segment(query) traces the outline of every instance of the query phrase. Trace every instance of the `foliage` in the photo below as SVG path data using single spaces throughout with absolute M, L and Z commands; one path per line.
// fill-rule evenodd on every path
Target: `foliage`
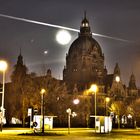
M 137 99 L 133 102 L 132 102 L 131 106 L 130 104 L 131 111 L 135 117 L 140 117 L 140 98 Z
M 126 112 L 126 107 L 127 107 L 124 103 L 123 101 L 114 101 L 114 103 L 112 103 L 110 108 L 109 108 L 111 113 L 112 112 L 113 112 L 118 115 L 122 115 L 121 116 L 125 114 Z

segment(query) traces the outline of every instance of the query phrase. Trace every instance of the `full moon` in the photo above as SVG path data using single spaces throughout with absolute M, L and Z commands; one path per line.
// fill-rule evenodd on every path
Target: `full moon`
M 65 30 L 61 30 L 57 32 L 56 36 L 56 40 L 59 44 L 64 45 L 68 44 L 70 42 L 71 38 L 71 36 L 69 32 Z

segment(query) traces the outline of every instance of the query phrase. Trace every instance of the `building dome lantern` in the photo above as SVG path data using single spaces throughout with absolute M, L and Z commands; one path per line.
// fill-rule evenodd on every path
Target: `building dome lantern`
M 81 23 L 79 36 L 92 36 L 91 29 L 90 31 L 89 21 L 87 19 L 86 14 L 85 12 L 84 17 Z
M 102 52 L 101 48 L 99 44 L 92 36 L 92 34 L 90 30 L 89 22 L 86 17 L 86 13 L 81 23 L 79 36 L 78 37 L 71 45 L 69 49 L 68 53 L 66 56 L 66 66 L 64 70 L 63 71 L 63 80 L 67 83 L 71 83 L 71 88 L 73 88 L 75 82 L 77 85 L 77 87 L 84 87 L 81 89 L 85 89 L 83 88 L 88 86 L 87 85 L 93 82 L 102 83 L 104 74 L 104 56 Z
M 84 18 L 81 23 L 81 27 L 89 27 L 89 22 L 86 17 L 86 11 L 84 14 Z

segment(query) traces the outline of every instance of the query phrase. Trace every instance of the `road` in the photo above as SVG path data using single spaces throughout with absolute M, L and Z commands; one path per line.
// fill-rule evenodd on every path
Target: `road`
M 19 134 L 30 134 L 31 132 L 31 130 L 27 129 L 15 128 L 17 129 L 10 128 L 6 128 L 8 129 L 4 129 L 1 133 L 0 131 L 0 140 L 140 140 L 140 130 L 132 129 L 126 129 L 114 130 L 109 134 L 96 134 L 95 135 L 94 130 L 85 128 L 80 129 L 78 128 L 72 128 L 69 135 L 67 132 L 67 129 L 65 128 L 58 129 L 54 129 L 50 131 L 46 132 L 49 134 L 52 134 L 52 136 L 40 136 L 22 135 Z M 55 136 L 55 134 L 58 134 L 58 136 Z

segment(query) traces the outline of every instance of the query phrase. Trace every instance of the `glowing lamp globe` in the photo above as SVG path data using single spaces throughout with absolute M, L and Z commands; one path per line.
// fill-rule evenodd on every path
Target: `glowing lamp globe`
M 98 88 L 96 84 L 92 84 L 90 88 L 90 91 L 93 92 L 97 92 Z
M 39 93 L 43 94 L 47 91 L 45 89 L 41 89 L 41 92 Z
M 1 60 L 0 63 L 0 71 L 6 71 L 7 67 L 7 62 L 3 60 Z

